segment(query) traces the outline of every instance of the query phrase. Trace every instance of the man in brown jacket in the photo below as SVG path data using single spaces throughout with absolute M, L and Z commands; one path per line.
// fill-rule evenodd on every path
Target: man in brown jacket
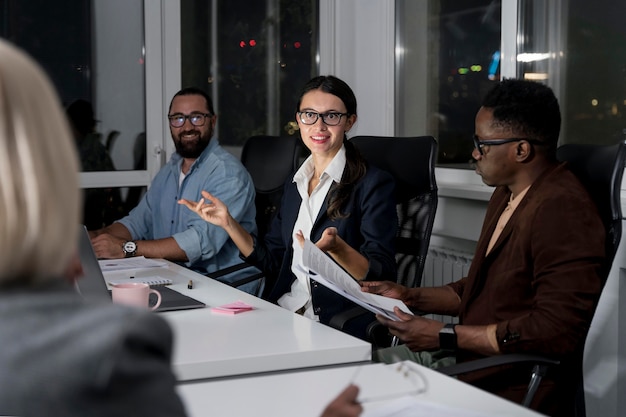
M 550 88 L 538 83 L 520 80 L 504 80 L 489 92 L 476 116 L 473 157 L 476 161 L 476 171 L 487 185 L 496 187 L 488 206 L 477 248 L 467 277 L 443 287 L 429 288 L 408 288 L 386 282 L 367 282 L 362 284 L 364 291 L 401 299 L 411 308 L 428 313 L 459 315 L 459 325 L 454 326 L 397 311 L 400 322 L 379 318 L 405 345 L 375 352 L 375 359 L 387 362 L 393 358 L 410 358 L 435 367 L 455 362 L 440 357 L 456 357 L 456 362 L 505 353 L 532 353 L 558 358 L 562 363 L 545 377 L 531 407 L 550 415 L 573 415 L 574 396 L 581 374 L 584 343 L 602 287 L 599 272 L 604 259 L 604 229 L 593 201 L 575 176 L 564 165 L 557 162 L 555 154 L 560 127 L 560 112 L 557 100 Z M 484 389 L 520 403 L 529 382 L 529 365 L 503 367 L 466 375 L 462 379 Z

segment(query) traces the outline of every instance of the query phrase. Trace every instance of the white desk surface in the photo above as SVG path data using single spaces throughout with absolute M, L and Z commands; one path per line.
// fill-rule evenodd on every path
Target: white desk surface
M 174 336 L 173 369 L 179 381 L 240 375 L 351 363 L 360 363 L 371 360 L 371 344 L 286 310 L 273 304 L 175 264 L 168 261 L 168 267 L 127 271 L 105 272 L 105 279 L 151 276 L 159 276 L 172 279 L 174 283 L 171 288 L 197 299 L 207 304 L 207 308 L 158 313 L 164 317 L 173 328 Z M 208 308 L 229 303 L 240 300 L 254 306 L 255 310 L 234 315 L 212 313 Z M 193 289 L 187 289 L 189 279 L 193 280 Z
M 537 417 L 542 415 L 427 368 L 407 362 L 404 369 L 411 369 L 415 372 L 398 372 L 398 365 L 369 364 L 358 366 L 353 365 L 295 372 L 208 381 L 192 381 L 180 384 L 177 388 L 190 417 L 221 416 L 237 417 L 260 416 L 285 417 L 318 417 L 328 403 L 352 381 L 360 387 L 359 399 L 363 400 L 364 412 L 361 417 L 387 416 L 472 417 L 484 416 Z M 390 407 L 397 406 L 401 399 L 410 402 L 409 413 L 392 413 Z

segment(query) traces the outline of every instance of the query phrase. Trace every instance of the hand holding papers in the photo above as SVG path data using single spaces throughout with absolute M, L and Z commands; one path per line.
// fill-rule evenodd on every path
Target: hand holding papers
M 403 302 L 398 300 L 374 294 L 366 293 L 362 292 L 360 286 L 354 279 L 313 243 L 307 239 L 304 244 L 303 257 L 303 262 L 306 268 L 315 273 L 311 278 L 339 294 L 369 310 L 377 314 L 380 314 L 392 320 L 399 320 L 393 311 L 395 306 L 408 314 L 413 314 Z

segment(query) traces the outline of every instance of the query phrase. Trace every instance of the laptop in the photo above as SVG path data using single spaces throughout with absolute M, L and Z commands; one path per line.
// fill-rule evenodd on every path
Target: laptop
M 80 227 L 79 247 L 79 258 L 85 275 L 76 281 L 76 287 L 78 292 L 86 299 L 94 301 L 111 301 L 111 292 L 108 287 L 90 240 L 88 232 L 85 226 Z M 155 311 L 160 312 L 200 308 L 207 307 L 204 303 L 170 288 L 166 286 L 159 286 L 157 290 L 160 292 L 162 300 L 160 306 Z

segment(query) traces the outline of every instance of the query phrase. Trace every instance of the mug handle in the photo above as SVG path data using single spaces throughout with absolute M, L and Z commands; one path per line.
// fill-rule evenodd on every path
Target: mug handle
M 152 293 L 156 294 L 157 298 L 157 300 L 154 306 L 150 307 L 150 310 L 155 310 L 160 306 L 162 298 L 161 299 L 161 295 L 159 291 L 152 289 L 150 289 L 150 293 Z

